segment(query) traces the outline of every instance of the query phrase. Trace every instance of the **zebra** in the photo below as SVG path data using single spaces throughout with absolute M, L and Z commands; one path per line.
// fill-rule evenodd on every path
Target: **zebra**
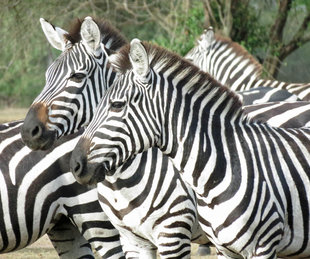
M 33 151 L 24 145 L 21 139 L 20 130 L 23 121 L 16 121 L 0 125 L 0 195 L 1 199 L 0 212 L 0 253 L 7 253 L 21 249 L 33 243 L 43 235 L 47 233 L 60 258 L 95 258 L 90 245 L 95 249 L 102 258 L 125 258 L 119 238 L 119 233 L 113 226 L 107 216 L 102 210 L 98 202 L 96 189 L 83 186 L 77 183 L 69 170 L 69 161 L 72 151 L 82 132 L 66 137 L 56 143 L 53 149 L 46 151 Z
M 248 90 L 242 91 L 238 91 L 236 92 L 239 96 L 244 106 L 260 104 L 263 104 L 271 102 L 291 102 L 302 101 L 294 94 L 292 94 L 285 90 L 270 87 L 266 87 L 262 86 L 263 87 L 252 88 Z
M 119 180 L 120 184 L 110 184 L 107 189 L 109 194 L 106 198 L 106 204 L 101 203 L 103 210 L 108 216 L 112 223 L 120 232 L 121 240 L 126 257 L 130 256 L 132 250 L 137 249 L 141 257 L 156 258 L 156 247 L 161 258 L 175 257 L 188 258 L 190 254 L 190 241 L 206 244 L 208 240 L 203 233 L 198 223 L 195 196 L 193 192 L 181 179 L 167 158 L 155 149 L 141 155 L 131 164 L 125 165 L 121 171 L 123 177 L 128 176 L 134 188 L 130 189 L 132 200 L 121 195 L 119 190 L 126 178 Z M 118 75 L 107 64 L 107 55 L 114 52 L 117 48 L 110 49 L 113 44 L 113 40 L 120 38 L 116 30 L 105 27 L 88 16 L 75 27 L 75 34 L 80 33 L 80 39 L 71 36 L 71 32 L 64 37 L 68 39 L 76 39 L 57 44 L 59 48 L 63 46 L 64 51 L 48 69 L 46 75 L 47 83 L 40 95 L 36 98 L 25 119 L 21 132 L 23 140 L 32 149 L 46 149 L 53 145 L 54 141 L 64 135 L 71 134 L 88 123 L 93 115 L 93 111 L 106 89 Z M 48 26 L 51 31 L 45 30 L 50 43 L 55 39 L 54 27 Z M 129 217 L 133 217 L 135 215 L 134 219 L 129 222 L 133 224 L 131 229 L 126 225 Z M 124 206 L 126 201 L 130 205 L 127 209 L 119 210 L 120 206 Z M 152 167 L 145 167 L 145 161 L 151 161 Z M 151 182 L 152 188 L 144 190 L 144 185 L 149 186 Z M 161 174 L 161 178 L 154 178 L 153 175 Z M 99 42 L 104 42 L 104 49 L 100 46 Z M 175 182 L 175 178 L 179 178 L 177 186 Z M 104 185 L 96 187 L 103 189 Z M 106 31 L 113 31 L 107 35 Z
M 304 101 L 299 101 L 297 102 L 272 102 L 253 105 L 244 106 L 243 111 L 253 120 L 255 120 L 268 123 L 269 125 L 277 127 L 294 128 L 306 127 L 310 127 L 310 102 Z
M 292 129 L 271 127 L 267 124 L 251 120 L 242 110 L 242 104 L 235 93 L 215 80 L 209 75 L 175 54 L 157 46 L 135 39 L 129 45 L 121 49 L 111 60 L 112 65 L 122 73 L 108 90 L 98 107 L 93 119 L 82 135 L 72 154 L 71 169 L 77 179 L 94 178 L 102 179 L 116 171 L 118 167 L 150 148 L 156 146 L 171 159 L 183 178 L 193 189 L 197 196 L 197 207 L 202 228 L 216 247 L 219 257 L 232 258 L 274 258 L 278 257 L 306 258 L 310 256 L 310 219 L 309 215 L 310 175 L 310 128 Z
M 80 56 L 73 58 L 72 56 L 68 58 L 79 60 L 80 60 L 80 65 L 82 69 L 78 67 L 65 67 L 57 66 L 62 60 L 57 60 L 57 65 L 52 64 L 47 73 L 47 78 L 53 78 L 55 81 L 55 86 L 50 80 L 44 89 L 40 96 L 43 96 L 39 101 L 43 100 L 43 97 L 48 96 L 48 100 L 50 101 L 49 112 L 53 113 L 50 120 L 44 113 L 44 109 L 48 108 L 42 104 L 43 108 L 38 106 L 38 103 L 34 102 L 33 109 L 39 111 L 40 117 L 43 121 L 37 123 L 37 120 L 35 114 L 30 115 L 29 124 L 32 128 L 32 125 L 37 137 L 43 143 L 48 143 L 51 145 L 55 135 L 58 137 L 62 136 L 64 134 L 68 134 L 73 132 L 77 127 L 69 123 L 71 123 L 76 125 L 80 124 L 80 128 L 83 125 L 78 121 L 74 121 L 78 116 L 73 115 L 68 113 L 66 114 L 63 113 L 60 108 L 65 107 L 73 107 L 73 105 L 78 106 L 83 107 L 95 107 L 97 104 L 90 104 L 79 102 L 79 100 L 85 101 L 92 100 L 97 100 L 94 98 L 88 98 L 87 96 L 96 96 L 96 91 L 97 92 L 104 91 L 104 85 L 95 86 L 95 83 L 102 82 L 96 76 L 95 72 L 89 75 L 84 71 L 91 70 L 82 66 L 84 61 L 87 64 L 91 64 L 92 71 L 96 71 L 100 69 L 94 67 L 101 63 L 106 64 L 100 59 L 97 63 L 93 61 L 93 56 L 89 57 L 89 61 L 85 60 L 88 56 L 85 54 L 86 50 L 90 50 L 92 46 L 88 46 L 85 42 L 83 49 L 79 51 L 77 51 L 73 54 L 79 55 L 83 50 L 85 55 L 83 56 L 84 60 L 79 57 Z M 57 124 L 53 127 L 57 129 L 57 133 L 51 134 L 44 134 L 45 129 L 40 128 L 43 123 L 47 121 L 53 121 L 56 116 L 62 116 L 58 121 L 64 120 L 64 122 L 60 128 Z M 56 73 L 58 68 L 61 71 L 70 71 L 70 76 L 64 76 L 64 78 L 71 78 L 72 75 L 74 75 L 74 82 L 65 81 L 68 85 L 61 86 L 58 85 L 59 81 L 58 77 L 53 76 L 52 72 Z M 87 93 L 86 97 L 82 97 L 74 98 L 74 94 L 78 94 L 79 91 L 74 92 L 74 87 L 82 88 Z M 105 78 L 110 75 L 112 79 L 109 81 L 112 82 L 116 77 L 110 69 L 105 71 L 103 67 L 103 74 L 108 75 L 101 78 Z M 86 115 L 79 113 L 80 118 L 86 118 L 84 122 L 86 126 L 88 119 L 93 115 Z M 60 46 L 66 46 L 66 44 L 71 45 L 71 48 L 77 47 L 78 40 L 76 40 L 76 43 L 72 45 L 68 41 L 67 43 L 57 44 Z M 73 62 L 70 63 L 70 59 L 69 59 L 61 64 L 74 66 L 76 64 Z M 88 79 L 87 84 L 81 79 L 75 79 L 78 77 L 83 77 Z M 52 141 L 43 138 L 47 136 L 51 136 L 53 137 Z M 71 49 L 69 48 L 61 55 L 65 56 Z M 103 52 L 110 52 L 110 50 L 105 46 Z M 161 156 L 161 154 L 157 154 L 154 150 L 153 152 L 156 154 L 151 157 Z M 67 36 L 65 37 L 77 39 L 77 36 Z M 100 57 L 106 53 L 100 54 L 98 52 L 97 56 Z M 80 31 L 80 29 L 76 26 L 75 31 Z M 78 82 L 79 81 L 84 84 L 83 86 L 79 85 Z M 114 36 L 114 38 L 118 38 L 112 33 L 110 37 Z M 62 107 L 59 108 L 59 103 L 62 102 Z M 96 40 L 89 40 L 89 42 L 96 42 Z M 158 161 L 162 161 L 162 158 L 158 157 Z M 74 114 L 78 114 L 79 111 L 74 111 L 77 113 L 71 112 Z M 86 108 L 81 108 L 84 113 Z M 94 33 L 99 30 L 93 29 Z M 38 133 L 43 134 L 38 137 Z M 110 39 L 105 38 L 106 42 Z M 84 21 L 90 21 L 88 18 Z M 71 101 L 74 105 L 70 104 L 69 102 Z M 92 34 L 88 33 L 88 37 Z M 49 38 L 57 38 L 56 36 Z M 59 59 L 65 58 L 61 56 Z M 69 105 L 65 104 L 65 100 L 68 104 Z M 53 42 L 51 39 L 48 41 Z M 104 33 L 104 30 L 100 30 Z M 71 71 L 75 71 L 73 74 Z M 68 97 L 65 97 L 67 93 Z M 151 156 L 146 154 L 145 156 Z M 70 115 L 67 119 L 68 114 Z M 46 32 L 47 36 L 49 34 Z M 52 35 L 56 34 L 54 32 Z M 57 43 L 52 43 L 55 45 Z M 95 93 L 92 93 L 93 90 Z M 52 109 L 55 108 L 55 111 Z M 47 29 L 44 31 L 48 31 Z M 54 28 L 53 26 L 50 27 Z M 40 145 L 36 146 L 39 147 Z M 120 224 L 119 222 L 116 223 Z
M 26 145 L 35 150 L 40 149 L 48 149 L 54 144 L 55 140 L 64 135 L 72 134 L 86 125 L 90 120 L 96 107 L 104 92 L 115 78 L 116 74 L 107 65 L 107 57 L 108 53 L 112 53 L 128 42 L 117 30 L 106 21 L 102 21 L 96 20 L 99 26 L 93 26 L 90 30 L 88 27 L 93 21 L 91 17 L 86 17 L 83 23 L 78 18 L 75 22 L 69 32 L 54 26 L 48 22 L 41 18 L 41 25 L 46 37 L 51 45 L 55 48 L 62 51 L 61 55 L 51 64 L 46 72 L 46 84 L 43 90 L 34 101 L 26 115 L 21 131 L 22 138 Z M 106 45 L 104 51 L 96 48 L 100 41 Z M 97 88 L 93 87 L 99 81 L 101 87 Z M 97 35 L 94 43 L 92 35 Z
M 199 38 L 195 47 L 188 52 L 185 57 L 203 70 L 207 72 L 220 82 L 235 91 L 243 91 L 263 86 L 275 88 L 279 90 L 286 90 L 292 94 L 296 95 L 301 100 L 306 101 L 310 101 L 310 83 L 290 83 L 261 78 L 262 66 L 241 46 L 239 44 L 228 39 L 214 34 L 213 28 L 209 27 Z

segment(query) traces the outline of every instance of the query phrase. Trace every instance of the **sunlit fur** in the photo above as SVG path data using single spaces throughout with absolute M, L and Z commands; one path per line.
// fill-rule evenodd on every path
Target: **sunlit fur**
M 284 89 L 293 94 L 297 95 L 299 99 L 307 101 L 310 100 L 310 83 L 289 83 L 272 80 L 263 79 L 261 76 L 262 66 L 241 46 L 239 44 L 221 36 L 215 35 L 214 39 L 210 45 L 201 47 L 201 43 L 206 45 L 206 41 L 197 41 L 197 45 L 184 56 L 204 71 L 208 72 L 216 79 L 223 84 L 229 86 L 232 90 L 239 91 L 250 90 L 248 89 L 264 86 L 268 86 L 280 89 Z
M 92 149 L 99 138 L 103 158 L 96 157 L 96 162 L 106 161 L 105 157 L 111 157 L 105 168 L 111 168 L 122 161 L 155 145 L 168 155 L 184 179 L 196 192 L 198 199 L 198 209 L 201 225 L 221 254 L 231 258 L 271 258 L 282 257 L 301 258 L 310 256 L 310 219 L 309 215 L 310 201 L 310 129 L 292 129 L 274 128 L 262 123 L 252 121 L 245 116 L 238 98 L 230 90 L 213 80 L 207 75 L 177 56 L 155 46 L 144 43 L 150 65 L 149 74 L 141 79 L 128 65 L 128 48 L 114 58 L 115 65 L 123 74 L 108 91 L 98 109 L 96 115 L 83 136 L 91 138 L 90 148 L 87 152 L 91 163 Z M 126 100 L 125 106 L 117 112 L 113 111 L 113 101 Z M 100 139 L 100 134 L 109 130 L 109 134 Z M 139 143 L 139 149 L 135 148 L 135 142 Z
M 1 199 L 0 208 L 0 253 L 12 252 L 25 247 L 31 244 L 47 233 L 61 258 L 95 258 L 89 244 L 102 256 L 109 256 L 103 258 L 120 258 L 123 254 L 119 238 L 119 232 L 113 227 L 108 218 L 101 208 L 97 200 L 97 190 L 78 185 L 69 170 L 69 161 L 71 152 L 79 138 L 79 134 L 64 138 L 61 142 L 58 142 L 54 148 L 48 151 L 32 151 L 23 144 L 19 133 L 22 121 L 0 125 L 0 195 Z

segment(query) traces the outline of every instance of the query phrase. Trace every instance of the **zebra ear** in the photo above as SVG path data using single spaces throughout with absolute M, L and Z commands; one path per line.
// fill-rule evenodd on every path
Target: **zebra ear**
M 40 17 L 40 21 L 42 29 L 47 39 L 52 46 L 57 49 L 63 51 L 65 50 L 65 47 L 67 43 L 67 41 L 65 37 L 65 34 L 69 34 L 66 31 L 58 27 L 56 27 L 44 19 Z
M 215 37 L 214 36 L 214 32 L 213 27 L 210 26 L 206 31 L 205 33 L 206 41 L 207 41 L 210 46 L 213 41 Z
M 200 40 L 198 41 L 201 48 L 205 50 L 208 50 L 209 46 L 211 45 L 214 40 L 215 36 L 214 38 L 214 32 L 212 27 L 210 26 L 208 29 L 204 30 L 204 32 L 201 36 Z
M 81 36 L 82 40 L 92 51 L 96 51 L 99 47 L 100 49 L 101 34 L 98 26 L 93 20 L 91 17 L 86 17 L 83 22 L 81 26 Z
M 141 77 L 146 77 L 150 69 L 149 66 L 148 56 L 144 47 L 139 39 L 133 39 L 130 44 L 130 49 L 129 58 L 133 68 L 134 73 Z

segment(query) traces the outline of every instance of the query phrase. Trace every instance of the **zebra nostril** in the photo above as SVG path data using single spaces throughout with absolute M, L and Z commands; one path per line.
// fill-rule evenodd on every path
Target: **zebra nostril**
M 83 164 L 81 159 L 75 159 L 71 165 L 71 171 L 74 175 L 79 176 L 82 174 L 83 170 Z
M 37 125 L 38 126 L 35 126 L 31 132 L 31 136 L 34 140 L 35 139 L 39 138 L 42 134 L 42 129 L 41 127 Z
M 73 173 L 77 174 L 77 176 L 80 172 L 82 167 L 80 162 L 76 162 L 75 166 L 73 170 Z

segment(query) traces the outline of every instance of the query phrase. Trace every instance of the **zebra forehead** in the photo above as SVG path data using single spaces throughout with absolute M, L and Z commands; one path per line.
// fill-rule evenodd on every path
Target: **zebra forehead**
M 122 46 L 127 43 L 127 41 L 125 37 L 114 27 L 107 21 L 102 19 L 93 18 L 94 21 L 98 26 L 102 36 L 102 38 L 110 39 L 113 38 L 112 45 L 107 47 L 112 50 L 116 50 L 120 48 Z M 82 23 L 84 19 L 81 19 L 77 18 L 71 22 L 71 25 L 67 35 L 65 35 L 66 39 L 70 41 L 73 45 L 81 41 L 81 37 L 80 32 Z

